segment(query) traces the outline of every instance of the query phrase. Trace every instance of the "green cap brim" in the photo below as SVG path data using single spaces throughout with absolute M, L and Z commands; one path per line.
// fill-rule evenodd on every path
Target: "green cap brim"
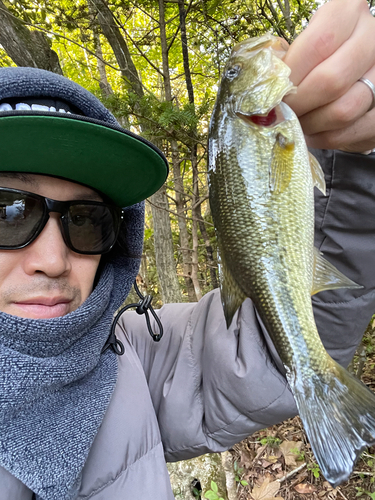
M 165 181 L 168 174 L 168 167 L 166 159 L 160 151 L 150 143 L 126 130 L 105 125 L 107 123 L 70 115 L 66 117 L 52 113 L 50 115 L 10 113 L 8 116 L 0 115 L 0 138 L 1 144 L 0 171 L 34 173 L 56 176 L 86 185 L 105 194 L 117 205 L 123 207 L 132 205 L 147 198 L 159 189 Z

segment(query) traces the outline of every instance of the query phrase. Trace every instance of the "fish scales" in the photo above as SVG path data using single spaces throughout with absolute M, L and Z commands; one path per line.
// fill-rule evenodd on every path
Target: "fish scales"
M 247 296 L 251 298 L 271 337 L 286 369 L 287 377 L 314 453 L 325 477 L 334 486 L 347 479 L 361 450 L 375 442 L 375 397 L 367 388 L 336 363 L 326 352 L 318 334 L 312 310 L 311 294 L 324 289 L 358 286 L 334 268 L 313 248 L 314 214 L 313 186 L 317 185 L 324 191 L 324 177 L 317 162 L 309 155 L 297 117 L 281 100 L 293 87 L 289 80 L 290 69 L 281 61 L 277 38 L 267 35 L 258 39 L 250 39 L 235 47 L 226 67 L 211 120 L 209 135 L 209 167 L 208 174 L 211 208 L 218 241 L 222 277 L 221 290 L 224 310 L 228 327 L 235 312 Z
M 218 140 L 217 146 L 230 166 L 227 170 L 216 163 L 216 171 L 210 175 L 211 207 L 213 212 L 220 211 L 220 217 L 216 225 L 220 236 L 220 253 L 231 273 L 238 277 L 237 282 L 241 288 L 255 303 L 258 311 L 275 341 L 282 346 L 284 356 L 288 358 L 296 351 L 307 352 L 306 347 L 299 345 L 304 342 L 304 337 L 300 335 L 301 329 L 311 329 L 312 309 L 310 291 L 312 287 L 313 204 L 305 202 L 306 198 L 312 196 L 312 181 L 306 149 L 301 147 L 301 151 L 296 153 L 297 158 L 301 157 L 301 161 L 295 163 L 302 167 L 294 170 L 289 187 L 280 195 L 276 196 L 270 193 L 268 179 L 261 174 L 264 170 L 268 171 L 269 157 L 257 153 L 269 149 L 269 138 L 256 137 L 254 141 L 244 140 L 242 145 L 238 145 L 238 137 L 245 137 L 247 125 L 239 119 L 226 121 L 223 125 L 226 129 L 224 145 Z M 294 312 L 301 309 L 307 312 L 306 316 L 298 318 Z M 304 245 L 296 246 L 297 239 L 307 241 Z M 284 331 L 293 332 L 288 338 L 283 335 Z M 243 259 L 243 247 L 247 248 L 246 259 Z M 287 227 L 284 232 L 277 231 L 280 226 Z M 266 229 L 272 220 L 272 231 Z M 216 205 L 221 203 L 225 207 L 221 210 Z M 306 284 L 303 288 L 299 286 L 301 282 Z M 290 343 L 295 343 L 295 347 L 291 348 Z

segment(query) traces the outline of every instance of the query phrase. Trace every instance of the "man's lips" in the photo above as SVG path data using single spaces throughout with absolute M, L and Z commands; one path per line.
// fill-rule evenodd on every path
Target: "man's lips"
M 15 301 L 14 305 L 23 312 L 22 316 L 38 319 L 47 319 L 64 315 L 70 312 L 70 304 L 72 299 L 64 297 L 39 297 L 25 300 Z

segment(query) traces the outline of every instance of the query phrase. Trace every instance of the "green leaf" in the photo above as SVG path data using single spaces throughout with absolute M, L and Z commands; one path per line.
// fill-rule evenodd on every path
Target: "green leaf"
M 205 494 L 204 496 L 209 500 L 218 500 L 219 497 L 218 496 L 214 491 L 210 490 L 208 490 Z
M 212 15 L 213 15 L 216 9 L 221 2 L 221 0 L 214 0 L 210 7 L 208 9 L 209 14 Z
M 218 487 L 216 483 L 217 482 L 211 481 L 211 488 L 216 494 L 218 491 Z
M 240 482 L 242 486 L 248 486 L 249 483 L 245 480 L 241 480 Z

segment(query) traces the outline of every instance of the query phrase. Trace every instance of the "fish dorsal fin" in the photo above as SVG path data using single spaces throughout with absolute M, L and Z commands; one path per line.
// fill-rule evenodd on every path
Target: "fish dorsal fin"
M 234 315 L 237 310 L 241 305 L 246 298 L 246 295 L 242 292 L 229 271 L 223 261 L 220 261 L 219 269 L 220 275 L 220 282 L 221 296 L 225 319 L 228 329 L 232 321 Z
M 309 152 L 309 159 L 311 170 L 313 182 L 313 185 L 319 189 L 325 196 L 326 194 L 326 185 L 325 180 L 324 173 L 317 159 Z
M 278 133 L 276 137 L 276 141 L 273 149 L 270 170 L 270 190 L 275 194 L 280 194 L 288 187 L 292 174 L 294 163 L 294 142 L 288 139 L 285 135 Z
M 314 274 L 313 285 L 311 295 L 313 295 L 321 291 L 340 288 L 363 288 L 362 286 L 357 284 L 348 278 L 338 270 L 322 256 L 318 249 L 314 248 Z

